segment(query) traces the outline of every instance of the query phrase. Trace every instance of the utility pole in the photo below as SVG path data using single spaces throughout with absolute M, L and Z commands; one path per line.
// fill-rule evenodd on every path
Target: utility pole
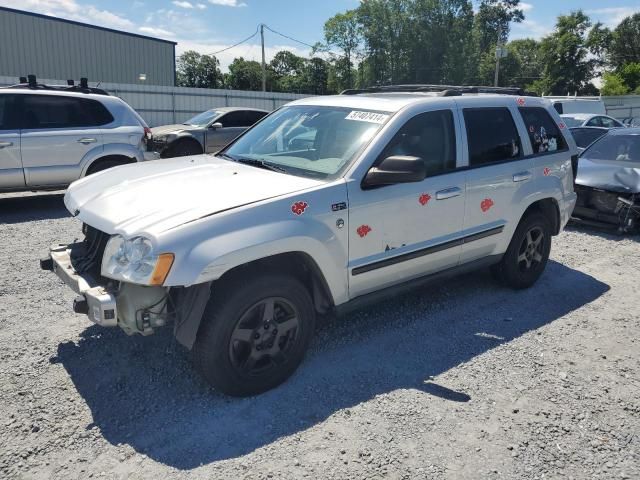
M 266 93 L 266 72 L 265 55 L 264 32 L 264 24 L 260 24 L 261 41 L 262 55 L 262 91 Z
M 501 39 L 502 29 L 501 24 L 498 27 L 498 34 L 496 51 L 495 56 L 496 54 L 496 65 L 494 79 L 494 86 L 498 88 L 499 78 L 500 59 L 502 55 Z

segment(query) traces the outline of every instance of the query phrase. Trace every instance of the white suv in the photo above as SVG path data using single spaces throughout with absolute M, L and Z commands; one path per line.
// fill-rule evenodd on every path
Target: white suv
M 132 108 L 119 98 L 113 97 L 98 89 L 77 86 L 59 87 L 32 83 L 0 88 L 0 192 L 28 190 L 42 190 L 63 188 L 79 178 L 113 166 L 142 161 L 144 158 L 146 135 L 149 130 L 146 124 Z
M 65 198 L 66 207 L 84 223 L 85 241 L 52 248 L 40 266 L 53 271 L 79 294 L 73 308 L 103 326 L 120 326 L 125 332 L 145 335 L 172 321 L 176 339 L 194 352 L 196 366 L 213 385 L 232 396 L 260 393 L 283 382 L 297 368 L 311 339 L 318 313 L 339 313 L 451 273 L 490 266 L 498 279 L 516 289 L 532 286 L 545 269 L 553 235 L 557 235 L 567 223 L 577 198 L 573 188 L 572 162 L 577 159 L 574 141 L 548 100 L 525 96 L 477 93 L 483 89 L 410 86 L 351 92 L 343 95 L 301 99 L 278 109 L 217 154 L 161 160 L 143 165 L 131 165 L 83 179 L 70 186 Z

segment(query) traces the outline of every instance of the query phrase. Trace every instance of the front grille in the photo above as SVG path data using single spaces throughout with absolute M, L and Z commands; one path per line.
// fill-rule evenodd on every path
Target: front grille
M 105 249 L 110 236 L 88 225 L 84 224 L 83 231 L 85 238 L 83 242 L 77 243 L 71 252 L 71 262 L 76 272 L 80 274 L 89 274 L 98 280 L 101 276 L 101 264 Z

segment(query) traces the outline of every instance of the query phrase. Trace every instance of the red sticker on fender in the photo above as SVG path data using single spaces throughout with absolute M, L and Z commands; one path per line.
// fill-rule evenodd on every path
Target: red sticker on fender
M 291 210 L 294 214 L 299 216 L 303 214 L 308 207 L 308 203 L 303 201 L 298 201 L 291 206 Z
M 494 204 L 494 202 L 489 198 L 487 198 L 483 200 L 480 205 L 481 210 L 484 212 L 488 211 Z
M 372 230 L 368 225 L 362 225 L 356 229 L 359 236 L 363 238 L 364 237 Z
M 545 167 L 543 170 L 543 175 L 545 176 L 549 176 L 551 172 L 551 169 L 549 167 Z
M 431 198 L 432 197 L 428 194 L 424 193 L 419 197 L 419 203 L 424 206 L 428 203 Z

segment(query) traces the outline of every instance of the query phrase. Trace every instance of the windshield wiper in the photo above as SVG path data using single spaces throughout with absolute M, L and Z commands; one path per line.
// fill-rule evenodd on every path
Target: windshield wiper
M 261 160 L 246 158 L 235 158 L 236 162 L 269 170 L 282 173 L 287 173 L 286 169 L 274 164 Z M 227 154 L 223 154 L 230 158 Z

